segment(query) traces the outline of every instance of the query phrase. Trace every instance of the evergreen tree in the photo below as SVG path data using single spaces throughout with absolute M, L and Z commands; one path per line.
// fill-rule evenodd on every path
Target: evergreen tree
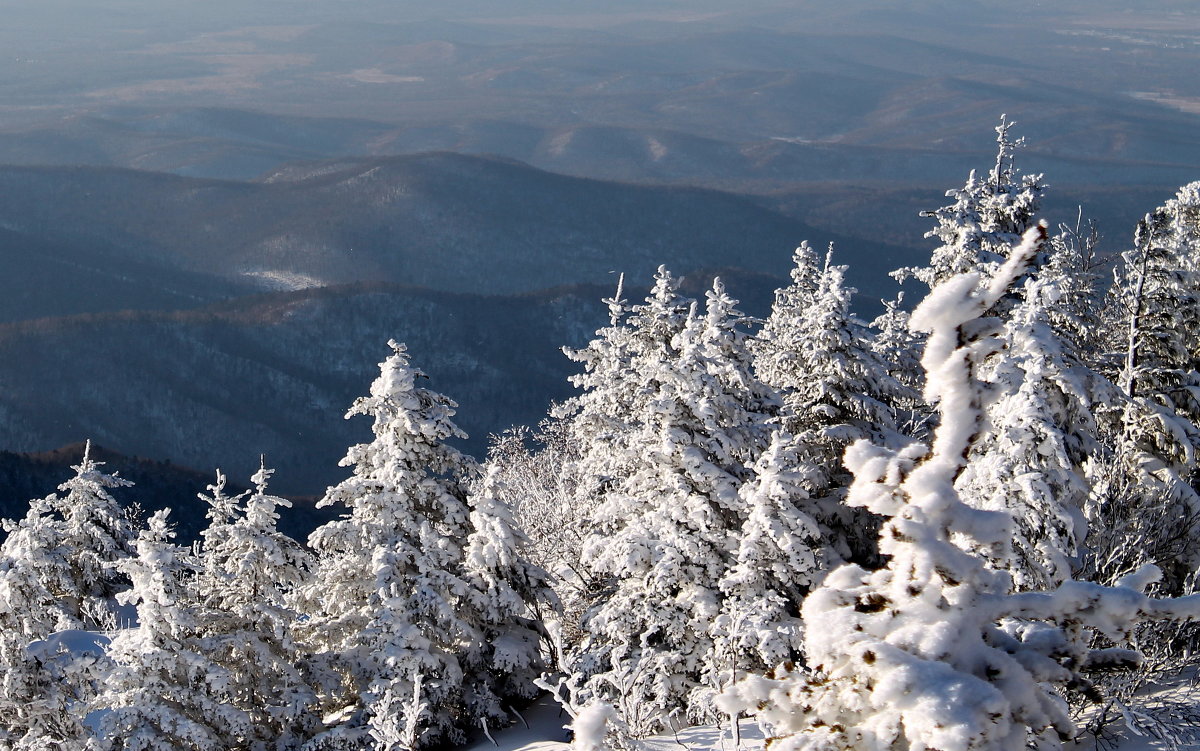
M 870 348 L 882 362 L 889 375 L 904 389 L 892 395 L 891 402 L 899 425 L 904 425 L 902 418 L 907 418 L 907 426 L 901 428 L 902 432 L 916 435 L 922 431 L 917 426 L 926 422 L 930 411 L 920 398 L 923 385 L 919 353 L 922 339 L 910 328 L 910 312 L 904 309 L 904 292 L 898 292 L 896 299 L 883 301 L 884 312 L 872 321 L 869 327 L 875 331 L 869 342 Z
M 1183 187 L 1175 198 L 1146 217 L 1136 231 L 1134 249 L 1124 253 L 1108 298 L 1106 330 L 1111 333 L 1107 374 L 1117 385 L 1117 397 L 1105 426 L 1116 459 L 1102 488 L 1135 490 L 1132 498 L 1124 490 L 1109 499 L 1099 494 L 1092 513 L 1107 524 L 1121 524 L 1133 517 L 1171 519 L 1170 526 L 1185 533 L 1185 545 L 1178 546 L 1179 534 L 1163 535 L 1145 542 L 1137 551 L 1166 568 L 1165 591 L 1180 592 L 1188 589 L 1191 576 L 1200 564 L 1200 495 L 1196 493 L 1197 453 L 1200 448 L 1200 354 L 1200 201 L 1200 182 Z M 1112 507 L 1117 500 L 1130 510 Z
M 104 661 L 91 652 L 75 655 L 55 647 L 67 632 L 111 628 L 116 622 L 116 595 L 129 585 L 118 566 L 131 552 L 129 523 L 107 489 L 131 484 L 99 471 L 99 464 L 91 459 L 89 443 L 73 477 L 58 488 L 64 494 L 31 501 L 28 513 L 20 522 L 4 521 L 8 535 L 0 549 L 0 665 L 4 678 L 0 680 L 0 743 L 14 749 L 78 746 L 87 733 L 81 724 L 83 708 L 92 698 Z
M 915 278 L 932 288 L 959 274 L 976 271 L 990 276 L 1004 260 L 1008 252 L 1033 225 L 1041 203 L 1044 188 L 1041 175 L 1023 175 L 1015 167 L 1015 153 L 1023 144 L 1023 139 L 1014 140 L 1008 135 L 1013 125 L 1003 114 L 997 132 L 997 156 L 992 168 L 982 181 L 972 170 L 963 188 L 946 192 L 947 197 L 954 199 L 953 204 L 922 214 L 936 220 L 938 226 L 925 235 L 940 240 L 928 267 L 899 269 L 894 275 L 899 279 Z
M 43 500 L 31 502 L 31 512 L 20 525 L 9 525 L 16 538 L 0 549 L 10 568 L 31 567 L 15 576 L 36 579 L 45 599 L 36 609 L 36 614 L 23 615 L 23 632 L 32 639 L 43 638 L 53 631 L 67 629 L 86 629 L 101 630 L 115 625 L 115 596 L 128 586 L 128 581 L 115 564 L 131 555 L 133 534 L 124 512 L 107 490 L 132 484 L 114 475 L 107 475 L 99 470 L 101 464 L 91 459 L 89 442 L 79 465 L 72 466 L 76 474 L 58 488 L 64 495 L 54 494 Z
M 233 670 L 217 661 L 206 630 L 204 612 L 196 597 L 196 585 L 202 563 L 188 550 L 169 541 L 174 535 L 167 522 L 167 510 L 154 514 L 136 542 L 138 556 L 120 564 L 132 581 L 132 588 L 121 595 L 122 601 L 137 606 L 138 626 L 118 631 L 109 647 L 109 656 L 115 665 L 105 682 L 104 691 L 93 703 L 99 717 L 99 731 L 90 748 L 105 751 L 221 751 L 252 748 L 246 741 L 254 736 L 254 718 L 238 706 L 234 687 L 237 681 Z
M 801 658 L 802 623 L 799 618 L 800 603 L 827 569 L 827 554 L 818 522 L 812 515 L 806 486 L 817 469 L 803 461 L 791 435 L 776 430 L 768 448 L 753 466 L 753 479 L 742 485 L 740 491 L 747 518 L 741 528 L 734 563 L 718 583 L 724 597 L 720 616 L 713 622 L 714 654 L 722 674 L 709 678 L 709 684 L 722 687 L 746 672 L 762 673 Z
M 3 520 L 7 536 L 0 548 L 0 629 L 23 637 L 26 643 L 46 637 L 53 632 L 73 628 L 79 625 L 79 611 L 72 606 L 79 598 L 63 601 L 55 594 L 71 590 L 75 573 L 65 546 L 66 538 L 62 523 L 54 514 L 50 499 L 34 499 L 24 519 L 18 522 Z
M 723 698 L 726 711 L 757 710 L 777 735 L 771 748 L 831 751 L 896 751 L 919 748 L 947 751 L 1005 751 L 1016 748 L 1054 749 L 1075 734 L 1070 714 L 1054 686 L 1090 691 L 1084 670 L 1137 662 L 1128 650 L 1091 651 L 1086 647 L 1092 629 L 1116 641 L 1142 617 L 1196 617 L 1200 612 L 1196 599 L 1156 603 L 1141 593 L 1157 574 L 1150 566 L 1112 588 L 1069 581 L 1051 592 L 1011 594 L 1008 573 L 991 569 L 970 550 L 987 550 L 1002 559 L 1012 526 L 1007 513 L 970 508 L 960 500 L 953 486 L 982 422 L 986 388 L 975 377 L 983 361 L 1000 346 L 995 323 L 986 316 L 1025 269 L 1038 247 L 1039 237 L 1032 231 L 995 276 L 983 284 L 977 273 L 966 274 L 936 288 L 914 313 L 914 324 L 930 334 L 924 357 L 928 400 L 937 404 L 941 417 L 931 449 L 915 444 L 896 452 L 861 441 L 850 448 L 846 460 L 856 476 L 847 502 L 867 505 L 888 518 L 879 539 L 888 564 L 873 573 L 851 564 L 834 571 L 805 602 L 803 616 L 810 625 L 804 641 L 811 671 L 745 680 Z
M 614 703 L 621 720 L 638 736 L 693 718 L 708 716 L 713 686 L 706 683 L 722 673 L 715 661 L 710 625 L 721 609 L 720 581 L 734 564 L 737 535 L 746 516 L 738 492 L 768 440 L 768 423 L 778 404 L 771 390 L 753 377 L 744 334 L 736 323 L 741 319 L 718 280 L 709 294 L 706 316 L 693 312 L 673 345 L 680 353 L 675 362 L 658 356 L 641 359 L 646 387 L 654 390 L 630 440 L 631 456 L 641 458 L 598 510 L 596 518 L 603 521 L 584 546 L 585 563 L 605 580 L 605 587 L 584 619 L 585 640 L 573 663 L 575 673 L 587 677 L 581 691 L 584 703 L 597 699 Z
M 800 323 L 815 301 L 823 271 L 827 267 L 832 248 L 823 262 L 805 241 L 793 254 L 793 266 L 790 273 L 791 283 L 787 286 L 776 290 L 771 312 L 750 345 L 755 357 L 756 372 L 760 379 L 781 391 L 796 384 L 801 363 L 798 359 L 808 333 L 800 328 Z
M 29 643 L 17 632 L 4 630 L 0 634 L 0 720 L 0 749 L 7 751 L 37 751 L 84 748 L 92 734 L 85 721 L 89 703 L 104 680 L 111 665 L 104 652 L 109 639 L 94 632 L 70 631 L 60 632 L 47 639 Z
M 341 464 L 353 467 L 353 475 L 329 490 L 319 505 L 344 504 L 350 513 L 315 530 L 309 541 L 318 558 L 315 578 L 301 593 L 310 617 L 304 626 L 308 644 L 331 658 L 340 685 L 325 687 L 324 701 L 328 709 L 353 708 L 341 723 L 319 739 L 318 748 L 357 747 L 367 742 L 372 726 L 379 733 L 380 714 L 424 706 L 417 719 L 405 715 L 402 726 L 414 722 L 417 747 L 461 741 L 463 728 L 479 725 L 464 709 L 461 656 L 465 647 L 481 638 L 463 616 L 471 585 L 464 577 L 462 546 L 470 532 L 465 483 L 474 468 L 468 459 L 444 442 L 463 435 L 451 420 L 456 405 L 444 396 L 418 385 L 424 374 L 411 366 L 404 346 L 391 341 L 393 352 L 383 363 L 369 395 L 356 401 L 348 414 L 373 417 L 374 441 L 352 447 Z M 410 701 L 420 683 L 419 702 Z
M 468 713 L 493 727 L 507 725 L 511 720 L 506 708 L 510 703 L 529 701 L 538 691 L 534 682 L 547 668 L 542 652 L 544 611 L 554 608 L 556 601 L 544 571 L 525 560 L 521 551 L 526 541 L 504 499 L 508 491 L 495 468 L 489 468 L 471 500 L 471 532 L 464 555 L 465 577 L 472 587 L 467 605 L 472 625 L 480 637 L 463 657 L 465 699 Z
M 580 451 L 576 473 L 580 483 L 577 490 L 584 498 L 573 504 L 582 509 L 593 509 L 628 474 L 629 466 L 639 458 L 628 446 L 656 386 L 652 381 L 658 364 L 678 358 L 677 339 L 687 321 L 688 312 L 694 301 L 679 294 L 680 281 L 664 267 L 659 267 L 651 293 L 643 304 L 628 307 L 619 287 L 615 297 L 607 301 L 610 309 L 610 326 L 599 330 L 596 337 L 582 350 L 564 350 L 568 357 L 583 365 L 585 371 L 569 379 L 582 392 L 559 407 L 554 414 L 566 422 L 571 441 Z
M 267 494 L 267 484 L 273 471 L 263 466 L 251 479 L 255 489 L 233 499 L 224 494 L 225 476 L 219 472 L 209 495 L 200 497 L 210 504 L 209 526 L 202 534 L 201 570 L 194 588 L 199 605 L 196 630 L 204 637 L 207 655 L 227 669 L 229 678 L 227 689 L 235 706 L 251 719 L 252 735 L 242 741 L 247 748 L 294 748 L 317 731 L 319 720 L 313 711 L 316 700 L 305 666 L 305 656 L 293 638 L 299 614 L 289 606 L 287 599 L 307 578 L 311 565 L 310 557 L 300 544 L 278 530 L 278 506 L 290 507 L 290 501 Z
M 621 296 L 621 286 L 609 301 L 610 325 L 598 331 L 596 337 L 582 350 L 564 350 L 568 357 L 582 364 L 585 371 L 569 379 L 581 392 L 552 411 L 559 425 L 554 429 L 556 452 L 566 463 L 559 475 L 571 496 L 558 507 L 573 516 L 561 526 L 566 530 L 578 530 L 580 540 L 570 540 L 571 551 L 558 582 L 566 619 L 558 633 L 563 651 L 577 650 L 584 633 L 580 628 L 582 613 L 603 589 L 604 574 L 592 571 L 583 553 L 583 538 L 608 524 L 599 512 L 611 496 L 620 492 L 623 484 L 643 458 L 633 443 L 649 404 L 659 389 L 658 372 L 679 358 L 678 341 L 694 301 L 679 294 L 680 280 L 659 266 L 651 292 L 643 303 L 631 306 Z
M 1141 438 L 1159 454 L 1187 472 L 1194 464 L 1197 444 L 1196 426 L 1200 421 L 1200 331 L 1200 231 L 1200 182 L 1183 187 L 1175 198 L 1146 217 L 1137 230 L 1134 249 L 1126 253 L 1112 291 L 1113 309 L 1120 311 L 1126 338 L 1118 382 L 1129 398 L 1141 401 L 1144 411 L 1158 416 L 1153 419 L 1174 421 L 1171 427 Z M 1161 437 L 1165 433 L 1175 433 L 1170 437 Z
M 12 750 L 79 747 L 88 735 L 82 724 L 84 708 L 103 669 L 101 656 L 64 653 L 52 647 L 51 634 L 66 634 L 78 621 L 77 614 L 51 593 L 70 588 L 74 573 L 64 552 L 62 522 L 54 517 L 47 499 L 32 500 L 28 513 L 20 522 L 4 521 L 7 537 L 0 547 L 0 749 Z
M 1097 452 L 1096 425 L 1089 405 L 1089 377 L 1086 369 L 1063 346 L 1051 325 L 1051 310 L 1061 297 L 1057 278 L 1028 278 L 1020 302 L 1011 312 L 998 335 L 999 348 L 980 364 L 978 374 L 990 387 L 979 434 L 971 446 L 967 465 L 955 485 L 964 503 L 976 508 L 1007 511 L 1014 519 L 1013 560 L 1006 565 L 1019 589 L 1049 589 L 1071 578 L 1086 531 L 1084 508 L 1090 491 L 1083 472 L 1087 459 Z
M 850 478 L 840 462 L 846 447 L 859 438 L 873 438 L 890 442 L 898 440 L 894 403 L 912 399 L 912 392 L 890 374 L 888 365 L 874 350 L 865 325 L 849 310 L 854 290 L 843 283 L 846 267 L 830 265 L 828 256 L 823 267 L 816 271 L 812 254 L 798 252 L 792 286 L 779 292 L 770 316 L 755 341 L 755 369 L 769 385 L 783 393 L 783 424 L 795 437 L 803 462 L 817 471 L 806 473 L 805 482 L 824 534 L 839 559 L 869 557 L 873 548 L 873 523 L 869 516 L 850 511 L 840 502 Z

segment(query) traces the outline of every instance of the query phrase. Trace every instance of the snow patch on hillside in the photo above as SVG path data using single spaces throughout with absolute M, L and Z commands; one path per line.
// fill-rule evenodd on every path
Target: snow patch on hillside
M 277 270 L 244 271 L 242 275 L 256 280 L 262 287 L 274 291 L 292 291 L 325 286 L 325 282 L 315 277 L 300 273 Z

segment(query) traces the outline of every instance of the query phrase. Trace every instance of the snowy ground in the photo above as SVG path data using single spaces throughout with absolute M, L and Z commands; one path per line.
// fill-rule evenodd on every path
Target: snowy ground
M 565 726 L 571 719 L 550 699 L 546 696 L 523 714 L 528 726 L 517 726 L 494 733 L 495 743 L 484 739 L 464 747 L 459 751 L 565 751 L 568 747 Z M 763 747 L 763 734 L 753 721 L 744 720 L 741 725 L 741 741 L 738 745 L 731 736 L 731 729 L 708 726 L 689 728 L 681 731 L 676 735 L 660 736 L 643 741 L 645 751 L 733 751 L 736 747 L 746 751 L 760 751 Z
M 514 727 L 493 733 L 495 743 L 485 738 L 463 747 L 458 751 L 566 751 L 568 735 L 564 727 L 571 719 L 547 696 L 522 714 L 529 727 L 519 723 Z M 644 741 L 644 751 L 732 751 L 736 748 L 742 751 L 762 751 L 764 744 L 764 734 L 752 720 L 744 720 L 741 725 L 740 745 L 731 737 L 730 729 L 707 726 L 690 728 L 672 736 L 660 736 Z M 1172 745 L 1150 739 L 1131 736 L 1121 740 L 1118 745 L 1103 745 L 1098 747 L 1093 740 L 1069 746 L 1070 751 L 1168 751 Z M 1177 746 L 1180 751 L 1200 751 L 1200 742 Z

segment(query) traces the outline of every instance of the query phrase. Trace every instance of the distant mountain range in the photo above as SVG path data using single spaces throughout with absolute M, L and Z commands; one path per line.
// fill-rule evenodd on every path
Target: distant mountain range
M 733 267 L 785 277 L 793 248 L 805 239 L 820 247 L 835 241 L 863 287 L 885 288 L 883 271 L 915 260 L 918 252 L 814 229 L 745 198 L 709 190 L 623 184 L 556 175 L 512 161 L 444 153 L 418 155 L 309 164 L 276 172 L 269 181 L 253 183 L 207 180 L 112 168 L 0 168 L 0 253 L 8 257 L 11 278 L 46 278 L 40 315 L 109 310 L 127 295 L 126 308 L 189 307 L 253 289 L 291 289 L 363 281 L 381 281 L 458 292 L 509 294 L 580 283 L 613 285 L 618 272 L 646 281 L 661 262 L 682 273 L 701 268 Z M 0 298 L 0 320 L 28 317 L 26 305 Z M 63 301 L 59 311 L 47 308 L 50 299 Z M 81 310 L 90 296 L 97 302 L 90 311 Z M 87 295 L 70 294 L 87 286 Z

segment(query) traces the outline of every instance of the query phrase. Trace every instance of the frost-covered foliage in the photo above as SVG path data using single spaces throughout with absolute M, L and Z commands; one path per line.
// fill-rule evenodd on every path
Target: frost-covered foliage
M 1132 484 L 1140 493 L 1130 500 L 1143 516 L 1169 516 L 1177 528 L 1187 528 L 1195 532 L 1200 526 L 1200 498 L 1194 488 L 1200 444 L 1200 353 L 1200 183 L 1192 183 L 1138 225 L 1133 249 L 1123 254 L 1108 296 L 1109 375 L 1119 387 L 1121 407 L 1108 431 L 1116 434 L 1110 440 L 1127 480 L 1111 479 L 1118 485 Z M 1165 550 L 1146 549 L 1149 559 L 1165 563 L 1167 591 L 1186 591 L 1187 580 L 1200 563 L 1200 537 L 1194 537 L 1176 560 L 1164 560 Z
M 596 337 L 582 350 L 563 350 L 569 358 L 582 364 L 585 371 L 569 379 L 581 392 L 557 408 L 554 414 L 565 422 L 567 434 L 579 453 L 574 469 L 578 482 L 575 491 L 581 497 L 572 503 L 579 509 L 594 509 L 628 475 L 630 465 L 639 459 L 630 449 L 630 442 L 655 392 L 654 380 L 659 364 L 678 359 L 677 337 L 684 330 L 693 301 L 679 294 L 680 281 L 664 267 L 659 267 L 651 293 L 644 303 L 630 307 L 621 297 L 621 289 L 608 301 L 611 325 L 598 331 Z
M 548 418 L 534 431 L 522 425 L 495 438 L 489 450 L 487 467 L 507 489 L 516 528 L 525 534 L 519 550 L 533 564 L 549 574 L 549 582 L 560 605 L 561 615 L 552 613 L 545 623 L 557 661 L 565 646 L 578 644 L 581 638 L 578 626 L 586 601 L 590 580 L 581 564 L 582 544 L 590 529 L 594 498 L 580 491 L 581 453 L 579 445 L 571 439 L 568 422 Z
M 853 290 L 844 283 L 846 267 L 830 265 L 829 259 L 814 274 L 809 267 L 813 254 L 797 252 L 798 267 L 793 271 L 793 285 L 778 292 L 771 314 L 755 340 L 755 369 L 764 382 L 783 393 L 785 425 L 804 442 L 806 432 L 815 440 L 826 444 L 828 456 L 839 457 L 846 445 L 863 436 L 891 434 L 896 419 L 888 401 L 907 392 L 891 375 L 888 367 L 871 346 L 866 326 L 850 312 Z
M 468 715 L 491 726 L 503 726 L 510 722 L 507 706 L 513 702 L 530 700 L 538 693 L 534 682 L 547 668 L 542 649 L 543 623 L 555 604 L 555 598 L 548 585 L 545 571 L 527 561 L 521 553 L 525 537 L 516 526 L 506 499 L 508 491 L 495 468 L 488 470 L 471 498 L 470 533 L 464 555 L 464 575 L 471 587 L 465 607 L 478 638 L 466 648 L 463 658 L 465 703 Z
M 1023 139 L 1012 140 L 1008 133 L 1014 124 L 1002 116 L 997 131 L 997 154 L 995 164 L 984 179 L 979 179 L 973 170 L 962 188 L 946 192 L 947 197 L 954 199 L 954 203 L 923 215 L 935 218 L 938 226 L 925 235 L 940 241 L 927 267 L 901 269 L 893 275 L 900 279 L 915 278 L 932 288 L 959 274 L 977 271 L 988 277 L 1003 263 L 1009 251 L 1033 224 L 1041 203 L 1044 188 L 1041 175 L 1022 175 L 1015 166 L 1015 151 L 1023 145 Z
M 373 418 L 374 441 L 351 447 L 341 464 L 353 467 L 353 474 L 326 494 L 320 505 L 344 504 L 348 514 L 315 530 L 309 541 L 318 558 L 315 579 L 304 587 L 301 599 L 309 616 L 302 629 L 311 648 L 323 654 L 338 680 L 323 687 L 326 710 L 352 709 L 321 741 L 319 748 L 354 747 L 366 742 L 371 728 L 379 732 L 380 713 L 403 712 L 402 726 L 415 722 L 416 747 L 461 740 L 463 728 L 476 724 L 464 708 L 462 651 L 479 637 L 467 616 L 471 587 L 463 569 L 463 546 L 471 532 L 466 487 L 474 464 L 445 441 L 463 435 L 452 420 L 456 405 L 444 396 L 418 385 L 425 374 L 411 366 L 404 346 L 391 341 L 393 352 L 384 362 L 368 396 L 357 400 L 346 417 L 364 414 Z M 417 718 L 410 717 L 412 707 L 422 707 Z M 420 702 L 413 701 L 420 680 Z
M 912 331 L 910 324 L 910 312 L 904 308 L 904 292 L 899 292 L 894 300 L 883 300 L 884 312 L 873 320 L 870 325 L 875 332 L 869 342 L 870 347 L 885 365 L 889 374 L 904 388 L 903 392 L 893 395 L 892 403 L 897 412 L 898 422 L 903 417 L 911 426 L 906 431 L 902 424 L 902 431 L 911 434 L 917 433 L 916 424 L 924 422 L 928 415 L 928 410 L 920 398 L 923 385 L 919 354 L 922 341 L 920 336 Z
M 86 735 L 82 725 L 83 709 L 103 675 L 105 661 L 93 653 L 75 656 L 46 646 L 58 643 L 55 634 L 110 627 L 116 623 L 117 594 L 128 587 L 128 580 L 117 566 L 131 554 L 132 533 L 126 517 L 107 489 L 130 485 L 119 478 L 99 472 L 99 464 L 91 459 L 89 443 L 73 477 L 60 487 L 61 494 L 31 501 L 28 513 L 18 522 L 4 521 L 8 536 L 0 547 L 0 727 L 0 748 L 26 749 L 79 746 Z
M 561 518 L 563 527 L 551 537 L 570 547 L 546 567 L 558 576 L 556 586 L 570 619 L 557 631 L 564 650 L 576 649 L 583 635 L 578 625 L 591 597 L 602 586 L 582 556 L 584 538 L 593 532 L 598 520 L 597 513 L 611 494 L 616 493 L 642 457 L 630 446 L 656 389 L 655 377 L 660 364 L 678 359 L 677 337 L 683 331 L 694 301 L 679 294 L 680 280 L 660 265 L 650 294 L 643 303 L 631 306 L 622 298 L 623 278 L 613 298 L 606 300 L 610 313 L 610 325 L 599 330 L 586 347 L 578 350 L 563 349 L 565 354 L 584 368 L 569 380 L 581 393 L 557 406 L 551 414 L 557 425 L 543 430 L 550 438 L 543 456 L 548 461 L 562 460 L 561 481 L 541 484 L 556 486 L 568 494 L 555 513 L 537 513 L 553 523 Z M 518 500 L 518 510 L 526 504 Z
M 1146 596 L 1193 592 L 1200 560 L 1200 182 L 1187 186 L 1144 220 L 1103 297 L 1094 226 L 1028 231 L 1041 198 L 1042 180 L 1016 171 L 1009 122 L 1001 119 L 995 167 L 950 194 L 954 203 L 935 212 L 937 247 L 929 266 L 896 273 L 929 284 L 932 292 L 911 314 L 898 296 L 869 329 L 853 315 L 844 269 L 803 244 L 765 322 L 747 320 L 717 280 L 701 308 L 663 267 L 643 303 L 609 299 L 610 321 L 574 358 L 579 391 L 535 431 L 517 427 L 494 441 L 484 472 L 453 447 L 455 403 L 425 387 L 398 343 L 369 391 L 347 414 L 372 417 L 374 440 L 348 449 L 349 476 L 321 500 L 347 510 L 309 538 L 315 557 L 277 529 L 283 499 L 268 494 L 271 471 L 263 465 L 245 494 L 227 495 L 221 473 L 206 495 L 209 524 L 194 549 L 177 546 L 163 512 L 136 539 L 108 490 L 126 483 L 101 472 L 88 451 L 58 494 L 34 501 L 0 546 L 0 751 L 364 751 L 444 748 L 507 723 L 541 686 L 572 716 L 575 749 L 632 751 L 644 735 L 751 711 L 774 730 L 773 751 L 980 751 L 1060 748 L 1087 705 L 1089 733 L 1120 714 L 1131 727 L 1173 743 L 1200 725 L 1196 703 L 1182 691 L 1155 705 L 1143 691 L 1200 649 L 1200 594 L 1169 601 Z
M 849 511 L 841 501 L 850 479 L 840 461 L 848 445 L 865 437 L 893 443 L 897 438 L 895 403 L 914 401 L 914 393 L 891 374 L 892 369 L 874 349 L 867 327 L 850 310 L 853 289 L 844 284 L 845 266 L 832 266 L 828 255 L 823 266 L 817 267 L 814 254 L 803 245 L 796 253 L 791 285 L 778 292 L 771 314 L 753 343 L 756 370 L 767 384 L 781 392 L 784 405 L 782 423 L 795 437 L 797 456 L 807 468 L 803 480 L 811 497 L 824 500 L 816 516 L 835 553 L 843 559 L 868 559 L 873 543 L 874 521 L 866 515 Z
M 1096 426 L 1089 405 L 1089 374 L 1065 349 L 1050 324 L 1051 310 L 1062 294 L 1055 278 L 1037 277 L 1026 280 L 1020 302 L 1011 311 L 999 334 L 996 352 L 981 362 L 977 374 L 988 386 L 979 436 L 971 444 L 967 464 L 955 483 L 962 500 L 972 507 L 1009 512 L 1013 519 L 1013 560 L 995 562 L 1011 571 L 1018 589 L 1049 589 L 1071 578 L 1086 531 L 1084 509 L 1089 493 L 1083 465 L 1097 451 Z
M 122 568 L 131 579 L 132 588 L 121 595 L 122 600 L 137 607 L 138 626 L 117 631 L 107 653 L 115 665 L 104 683 L 104 689 L 93 705 L 97 735 L 90 748 L 108 751 L 163 751 L 185 749 L 195 751 L 238 748 L 240 739 L 253 736 L 253 720 L 239 705 L 234 694 L 235 680 L 228 666 L 220 664 L 205 637 L 203 612 L 194 591 L 201 563 L 192 552 L 169 541 L 175 535 L 168 526 L 166 510 L 153 515 L 137 540 L 137 556 L 122 563 Z
M 56 630 L 111 628 L 115 623 L 115 596 L 129 585 L 127 579 L 114 564 L 130 556 L 133 533 L 127 518 L 108 489 L 132 485 L 121 478 L 100 472 L 101 464 L 91 459 L 89 442 L 79 465 L 74 466 L 75 475 L 58 488 L 62 492 L 32 503 L 29 513 L 20 523 L 4 522 L 9 535 L 0 549 L 0 576 L 11 581 L 12 596 L 21 599 L 21 612 L 13 612 L 14 624 L 30 639 L 41 638 Z
M 263 466 L 251 479 L 254 489 L 235 499 L 224 495 L 225 477 L 218 471 L 216 483 L 209 487 L 210 495 L 200 497 L 210 504 L 210 526 L 202 533 L 201 568 L 194 586 L 199 601 L 198 624 L 206 644 L 207 653 L 228 669 L 229 690 L 236 704 L 251 719 L 252 735 L 241 741 L 248 746 L 293 748 L 315 733 L 319 722 L 314 710 L 316 699 L 305 664 L 307 656 L 294 637 L 299 614 L 287 603 L 292 594 L 306 580 L 311 566 L 310 556 L 299 543 L 278 530 L 278 507 L 291 507 L 288 500 L 267 494 L 267 484 L 274 471 Z
M 739 315 L 718 280 L 708 295 L 705 316 L 693 310 L 671 346 L 678 356 L 663 348 L 637 361 L 650 397 L 628 441 L 628 475 L 610 491 L 596 513 L 597 527 L 584 546 L 584 562 L 604 586 L 584 618 L 585 641 L 573 661 L 573 670 L 587 679 L 582 688 L 583 704 L 597 699 L 612 703 L 633 734 L 642 735 L 709 713 L 708 697 L 721 670 L 714 657 L 710 624 L 722 608 L 720 582 L 734 562 L 738 532 L 746 515 L 738 489 L 750 476 L 750 468 L 769 440 L 768 421 L 778 405 L 771 391 L 753 377 Z
M 29 642 L 18 631 L 0 630 L 0 748 L 6 751 L 35 751 L 83 748 L 92 733 L 85 723 L 89 703 L 111 666 L 103 653 L 108 639 L 95 633 L 74 630 L 55 633 L 46 639 Z
M 114 664 L 101 693 L 92 703 L 95 714 L 90 723 L 98 728 L 94 749 L 295 749 L 316 731 L 319 721 L 312 711 L 315 700 L 308 676 L 303 673 L 304 655 L 291 637 L 298 615 L 285 605 L 285 598 L 306 574 L 308 557 L 299 544 L 277 531 L 275 507 L 289 502 L 265 493 L 271 471 L 263 468 L 252 478 L 256 489 L 236 498 L 224 494 L 225 478 L 218 472 L 217 480 L 201 498 L 209 503 L 210 523 L 196 552 L 173 544 L 165 511 L 155 515 L 137 542 L 138 557 L 120 564 L 134 582 L 131 590 L 120 597 L 137 608 L 137 626 L 116 632 L 108 653 Z
M 798 455 L 792 436 L 784 432 L 776 431 L 768 448 L 753 466 L 753 479 L 742 485 L 740 492 L 746 518 L 742 525 L 734 565 L 718 582 L 724 598 L 718 618 L 713 622 L 714 654 L 720 674 L 709 682 L 722 688 L 746 672 L 763 672 L 799 658 L 801 651 L 802 623 L 799 618 L 799 606 L 827 567 L 825 542 L 817 522 L 810 513 L 804 471 L 813 471 Z
M 779 388 L 796 383 L 798 372 L 796 360 L 808 333 L 801 328 L 799 324 L 816 299 L 823 269 L 828 263 L 828 254 L 823 261 L 805 241 L 792 254 L 791 284 L 776 291 L 771 313 L 750 345 L 755 355 L 756 372 L 763 381 Z
M 915 444 L 898 452 L 859 441 L 846 456 L 856 478 L 847 502 L 866 505 L 888 518 L 880 537 L 881 551 L 890 558 L 886 567 L 871 573 L 851 564 L 837 570 L 804 602 L 803 619 L 822 626 L 805 631 L 810 672 L 747 679 L 724 698 L 728 711 L 758 708 L 780 736 L 772 748 L 871 751 L 925 748 L 946 751 L 1056 747 L 1075 732 L 1065 704 L 1051 686 L 1086 688 L 1082 670 L 1091 665 L 1128 663 L 1137 657 L 1126 651 L 1090 652 L 1083 637 L 1089 628 L 1117 640 L 1146 614 L 1195 617 L 1197 602 L 1155 603 L 1140 593 L 1157 575 L 1151 567 L 1111 588 L 1069 581 L 1051 592 L 1010 594 L 1011 580 L 1006 572 L 989 569 L 975 550 L 1003 559 L 1012 521 L 1005 512 L 973 509 L 962 502 L 954 488 L 971 444 L 983 424 L 984 389 L 976 376 L 982 361 L 1000 346 L 998 322 L 987 315 L 1025 268 L 1045 233 L 1033 229 L 995 276 L 983 282 L 975 273 L 957 277 L 935 289 L 914 314 L 914 324 L 930 334 L 923 361 L 927 376 L 927 398 L 937 405 L 942 418 L 930 449 Z

